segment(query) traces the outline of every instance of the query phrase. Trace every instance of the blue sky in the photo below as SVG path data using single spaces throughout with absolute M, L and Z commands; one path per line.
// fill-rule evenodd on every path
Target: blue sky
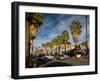
M 86 16 L 80 15 L 74 15 L 60 14 L 50 14 L 44 13 L 42 14 L 43 16 L 43 23 L 40 27 L 38 32 L 37 35 L 36 39 L 34 41 L 34 46 L 37 47 L 41 47 L 43 43 L 49 42 L 54 38 L 59 35 L 65 30 L 69 32 L 70 38 L 69 40 L 73 45 L 74 43 L 71 33 L 70 28 L 72 22 L 75 18 L 79 20 L 82 26 L 82 32 L 80 36 L 79 43 L 81 43 L 85 41 L 86 41 Z M 87 34 L 89 39 L 89 16 L 87 16 L 87 29 L 88 33 Z

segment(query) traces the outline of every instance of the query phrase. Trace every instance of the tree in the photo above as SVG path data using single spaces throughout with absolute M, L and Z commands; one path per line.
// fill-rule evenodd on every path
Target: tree
M 57 52 L 59 52 L 60 54 L 61 44 L 62 44 L 61 35 L 59 35 L 54 39 L 53 40 L 54 43 L 53 44 L 57 46 L 56 51 Z
M 61 39 L 61 35 L 58 35 L 56 39 L 57 40 L 58 52 L 60 54 L 62 41 Z
M 70 48 L 71 48 L 71 42 L 68 41 L 67 43 L 67 47 Z
M 53 52 L 54 54 L 57 53 L 57 49 L 58 41 L 57 37 L 56 37 L 51 41 L 53 45 Z
M 73 21 L 71 25 L 71 33 L 73 37 L 73 39 L 75 43 L 75 48 L 73 49 L 75 49 L 74 53 L 77 54 L 79 49 L 80 49 L 80 45 L 78 45 L 79 37 L 82 31 L 81 29 L 81 25 L 79 21 L 76 19 L 74 20 Z
M 52 50 L 53 46 L 52 42 L 47 42 L 44 44 L 41 45 L 44 46 L 47 54 L 50 53 L 48 54 L 52 53 Z
M 26 20 L 29 24 L 30 32 L 30 38 L 34 39 L 36 36 L 36 34 L 40 26 L 43 22 L 43 18 L 42 14 L 32 13 L 26 13 Z
M 66 51 L 66 45 L 69 39 L 69 33 L 67 31 L 63 31 L 61 35 L 61 40 L 63 45 L 64 43 L 65 53 Z
M 81 34 L 82 30 L 81 31 L 81 26 L 80 22 L 76 19 L 74 20 L 73 21 L 71 25 L 71 33 L 73 37 L 73 39 L 76 45 L 78 43 L 80 34 Z
M 26 55 L 26 59 L 29 59 L 27 61 L 29 61 L 29 62 L 26 62 L 26 67 L 33 67 L 29 65 L 32 65 L 32 63 L 31 64 L 29 60 L 31 59 L 31 55 L 30 55 L 32 53 L 32 51 L 30 52 L 30 48 L 32 50 L 33 46 L 32 44 L 33 44 L 33 40 L 36 38 L 38 30 L 40 26 L 43 23 L 43 16 L 41 14 L 37 14 L 37 13 L 27 13 L 25 14 L 25 23 L 26 23 L 26 28 L 25 28 L 25 55 Z

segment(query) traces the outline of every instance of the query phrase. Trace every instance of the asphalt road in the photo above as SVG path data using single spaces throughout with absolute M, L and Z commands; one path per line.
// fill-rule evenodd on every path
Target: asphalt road
M 86 59 L 83 58 L 69 58 L 71 59 L 60 60 L 54 59 L 51 61 L 45 63 L 39 66 L 40 67 L 53 67 L 66 66 L 72 66 L 85 65 L 89 65 L 89 59 L 84 58 Z

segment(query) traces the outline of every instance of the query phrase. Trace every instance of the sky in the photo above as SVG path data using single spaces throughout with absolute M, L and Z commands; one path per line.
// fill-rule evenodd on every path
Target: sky
M 87 25 L 87 32 L 88 30 L 87 35 L 87 39 L 89 39 L 89 16 L 87 16 L 87 23 L 86 20 L 86 16 L 84 15 L 75 15 L 61 14 L 56 14 L 42 13 L 43 17 L 43 23 L 40 27 L 37 33 L 37 36 L 33 43 L 34 45 L 34 47 L 37 47 L 35 48 L 39 47 L 43 46 L 41 45 L 47 42 L 49 42 L 54 38 L 62 33 L 64 30 L 69 32 L 70 39 L 69 40 L 73 45 L 74 43 L 71 33 L 70 27 L 73 20 L 76 19 L 81 23 L 82 27 L 82 32 L 79 39 L 79 43 L 81 43 L 85 41 L 86 41 L 86 23 Z

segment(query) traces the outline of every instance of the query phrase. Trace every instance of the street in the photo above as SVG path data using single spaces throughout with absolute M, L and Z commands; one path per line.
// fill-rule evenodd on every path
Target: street
M 77 58 L 73 57 L 71 58 L 62 60 L 54 59 L 43 64 L 38 67 L 55 67 L 58 66 L 56 67 L 61 66 L 72 66 L 85 65 L 89 65 L 89 59 L 87 58 Z

